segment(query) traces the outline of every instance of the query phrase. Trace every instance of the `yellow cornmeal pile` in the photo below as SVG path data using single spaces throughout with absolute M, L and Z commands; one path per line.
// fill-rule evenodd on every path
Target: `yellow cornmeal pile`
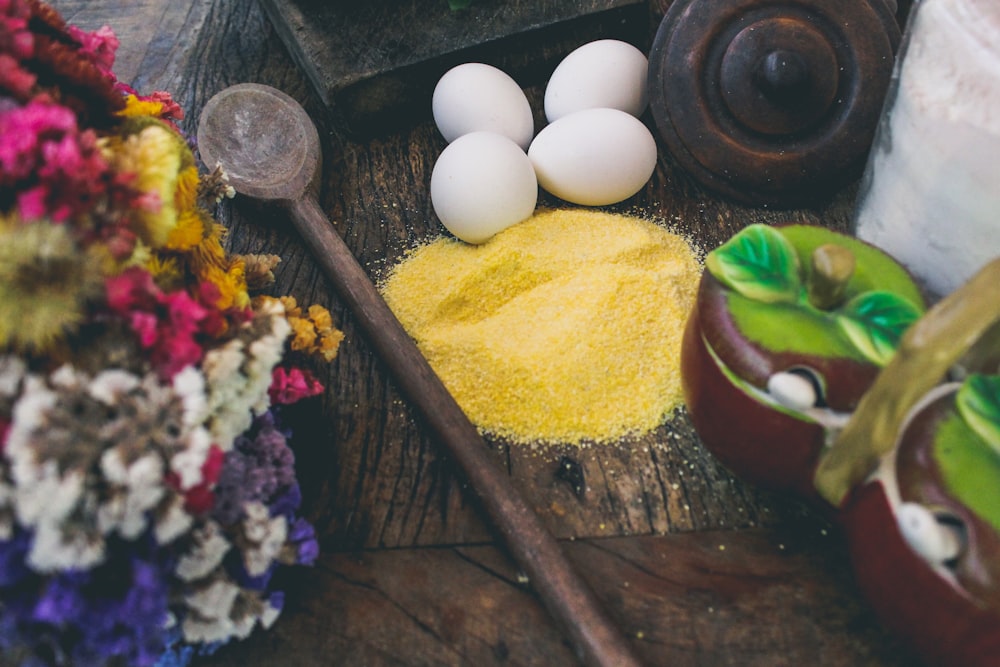
M 679 365 L 682 330 L 694 300 L 701 267 L 687 241 L 646 220 L 590 210 L 560 209 L 539 212 L 479 246 L 443 238 L 417 248 L 396 266 L 382 285 L 383 296 L 465 412 L 481 430 L 521 442 L 604 442 L 650 431 L 659 425 L 682 401 Z

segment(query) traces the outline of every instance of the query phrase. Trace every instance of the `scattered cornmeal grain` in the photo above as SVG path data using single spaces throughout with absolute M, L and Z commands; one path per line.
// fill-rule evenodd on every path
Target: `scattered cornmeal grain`
M 702 265 L 685 239 L 647 220 L 585 209 L 558 209 L 539 212 L 479 246 L 443 238 L 417 248 L 395 266 L 381 286 L 384 298 L 472 422 L 483 431 L 519 442 L 601 443 L 647 432 L 661 424 L 682 401 L 679 361 L 682 332 L 695 297 Z

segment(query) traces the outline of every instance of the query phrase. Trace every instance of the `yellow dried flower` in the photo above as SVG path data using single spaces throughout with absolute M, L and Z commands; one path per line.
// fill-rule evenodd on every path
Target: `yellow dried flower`
M 0 346 L 20 352 L 45 352 L 58 344 L 85 319 L 87 302 L 99 295 L 103 284 L 99 263 L 77 246 L 65 226 L 44 221 L 25 223 L 0 219 Z
M 309 307 L 306 316 L 293 296 L 282 296 L 277 298 L 266 296 L 260 296 L 253 299 L 254 309 L 258 310 L 266 304 L 280 303 L 285 312 L 285 316 L 292 328 L 291 350 L 317 355 L 328 362 L 335 358 L 344 336 L 342 332 L 334 327 L 329 311 L 325 308 L 315 304 Z
M 108 157 L 119 171 L 131 172 L 135 175 L 133 187 L 156 198 L 152 210 L 137 210 L 135 214 L 138 234 L 143 241 L 154 248 L 162 247 L 177 224 L 177 210 L 175 204 L 175 193 L 186 156 L 182 152 L 189 150 L 172 130 L 161 124 L 149 124 L 137 133 L 128 135 L 117 146 L 113 143 L 109 144 Z
M 165 291 L 169 291 L 182 288 L 185 276 L 184 272 L 177 258 L 152 254 L 144 264 L 145 269 L 153 276 L 154 280 L 159 287 Z
M 194 210 L 197 206 L 200 178 L 197 168 L 193 163 L 180 171 L 177 177 L 177 181 L 174 196 L 174 205 L 179 213 L 190 211 Z
M 216 305 L 220 308 L 239 307 L 247 307 L 250 303 L 245 274 L 245 262 L 240 256 L 228 257 L 222 245 L 223 236 L 226 230 L 222 225 L 207 217 L 202 217 L 206 232 L 200 242 L 184 255 L 191 273 L 200 281 L 207 281 L 216 285 L 220 292 L 220 299 Z
M 312 304 L 308 310 L 308 316 L 313 322 L 316 328 L 321 331 L 326 331 L 332 329 L 332 317 L 327 309 L 317 304 Z
M 212 266 L 220 268 L 226 267 L 229 261 L 222 243 L 226 230 L 222 225 L 212 220 L 202 219 L 206 223 L 201 241 L 191 249 L 188 259 L 195 274 L 202 272 L 203 267 Z
M 179 213 L 176 226 L 168 237 L 164 245 L 165 249 L 173 251 L 184 252 L 189 251 L 201 243 L 205 236 L 205 223 L 203 213 L 196 209 L 189 209 Z
M 213 265 L 203 265 L 197 273 L 198 280 L 210 282 L 219 289 L 219 297 L 215 305 L 218 309 L 243 308 L 250 306 L 250 299 L 246 289 L 244 273 L 244 266 L 241 260 L 237 259 L 232 261 L 229 266 L 221 267 Z
M 136 95 L 128 94 L 125 100 L 125 108 L 118 112 L 119 116 L 126 117 L 158 116 L 162 108 L 162 103 L 154 100 L 139 100 Z
M 290 310 L 286 308 L 286 315 L 293 329 L 293 336 L 291 344 L 291 349 L 311 354 L 317 354 L 328 361 L 332 360 L 336 355 L 343 337 L 343 333 L 333 327 L 331 315 L 327 309 L 314 303 L 308 308 L 307 315 L 303 317 L 301 309 L 296 305 Z
M 292 296 L 286 296 L 288 295 L 278 298 L 285 310 L 286 317 L 297 317 L 301 316 L 301 310 L 297 303 L 297 300 Z
M 323 334 L 320 338 L 319 344 L 316 351 L 325 361 L 330 362 L 335 358 L 338 352 L 340 343 L 344 340 L 344 333 L 337 329 L 333 329 Z
M 288 322 L 292 325 L 293 336 L 291 343 L 291 349 L 298 351 L 304 351 L 308 352 L 313 349 L 317 336 L 317 331 L 313 324 L 307 319 L 295 317 L 290 317 Z
M 279 256 L 271 254 L 249 254 L 241 256 L 244 261 L 246 269 L 246 278 L 248 290 L 254 291 L 262 289 L 274 283 L 275 279 L 273 270 L 281 260 Z

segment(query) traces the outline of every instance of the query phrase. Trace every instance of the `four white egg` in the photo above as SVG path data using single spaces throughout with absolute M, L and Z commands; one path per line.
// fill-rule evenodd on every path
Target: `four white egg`
M 608 39 L 587 43 L 569 54 L 555 69 L 546 86 L 544 109 L 549 124 L 535 136 L 531 106 L 519 85 L 505 72 L 484 63 L 467 63 L 451 69 L 437 82 L 432 99 L 433 118 L 448 146 L 435 163 L 431 181 L 431 204 L 444 226 L 457 237 L 470 243 L 483 243 L 501 230 L 530 216 L 536 206 L 538 185 L 566 202 L 588 206 L 602 206 L 620 202 L 641 190 L 656 168 L 656 142 L 645 124 L 637 118 L 646 108 L 646 58 L 636 47 L 622 41 Z

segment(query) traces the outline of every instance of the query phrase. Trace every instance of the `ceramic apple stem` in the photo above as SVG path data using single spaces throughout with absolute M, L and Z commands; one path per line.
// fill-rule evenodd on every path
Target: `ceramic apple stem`
M 842 302 L 847 285 L 855 270 L 856 264 L 855 256 L 848 248 L 835 244 L 825 244 L 816 248 L 811 255 L 812 274 L 808 286 L 808 299 L 815 307 L 824 310 L 833 309 Z
M 992 340 L 990 329 L 1000 321 L 1000 261 L 1000 257 L 987 265 L 960 288 L 935 305 L 906 332 L 895 354 L 860 401 L 856 411 L 819 464 L 814 480 L 819 494 L 838 508 L 849 492 L 873 470 L 880 459 L 894 447 L 899 431 L 912 407 L 931 389 L 943 379 L 948 371 L 983 339 Z

